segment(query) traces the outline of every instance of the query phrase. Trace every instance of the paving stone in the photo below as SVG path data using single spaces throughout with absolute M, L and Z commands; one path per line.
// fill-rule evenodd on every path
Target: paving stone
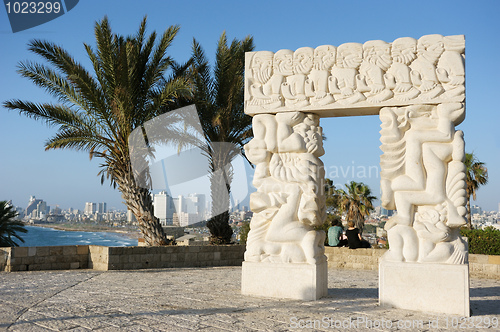
M 343 330 L 334 324 L 356 322 L 361 330 L 369 329 L 365 322 L 391 322 L 391 328 L 371 328 L 375 330 L 434 331 L 445 330 L 444 322 L 454 317 L 387 308 L 378 306 L 378 271 L 329 269 L 329 292 L 326 298 L 311 302 L 249 297 L 240 294 L 241 267 L 212 267 L 208 268 L 184 268 L 102 272 L 90 270 L 20 272 L 13 273 L 0 272 L 0 331 L 50 331 L 59 330 L 82 331 L 238 331 L 332 331 Z M 476 320 L 500 319 L 500 280 L 473 278 L 471 282 L 471 307 Z M 398 328 L 397 323 L 412 323 L 422 324 L 408 328 Z M 441 323 L 437 330 L 429 324 L 436 319 Z
M 35 332 L 54 331 L 28 322 L 20 321 L 21 322 L 17 322 L 8 328 L 6 331 L 25 332 Z

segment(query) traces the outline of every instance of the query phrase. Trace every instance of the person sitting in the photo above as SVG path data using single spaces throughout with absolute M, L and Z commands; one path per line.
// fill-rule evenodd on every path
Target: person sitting
M 336 219 L 331 222 L 331 226 L 328 230 L 328 242 L 329 246 L 336 247 L 340 247 L 347 246 L 347 240 L 343 238 L 343 230 L 341 226 L 339 226 L 339 221 Z
M 348 224 L 348 229 L 346 230 L 346 234 L 349 248 L 351 249 L 364 248 L 370 248 L 371 246 L 369 242 L 363 239 L 359 233 L 359 229 L 355 228 L 355 224 L 353 221 L 349 221 Z

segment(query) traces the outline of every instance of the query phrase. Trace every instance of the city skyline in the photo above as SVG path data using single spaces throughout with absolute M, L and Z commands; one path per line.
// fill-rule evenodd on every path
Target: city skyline
M 2 61 L 0 102 L 16 98 L 38 102 L 51 101 L 51 97 L 15 72 L 19 60 L 41 61 L 27 51 L 27 42 L 32 39 L 46 39 L 62 46 L 86 67 L 90 69 L 90 63 L 85 54 L 83 42 L 95 46 L 93 32 L 94 22 L 108 15 L 112 29 L 119 34 L 134 33 L 144 15 L 148 14 L 148 32 L 155 30 L 159 33 L 171 25 L 180 23 L 181 27 L 169 53 L 176 61 L 183 62 L 189 58 L 192 38 L 197 38 L 208 56 L 213 62 L 216 43 L 222 31 L 226 30 L 229 40 L 253 35 L 257 50 L 295 49 L 306 46 L 315 47 L 326 44 L 337 45 L 347 42 L 362 42 L 375 39 L 390 41 L 400 37 L 415 37 L 435 33 L 446 35 L 465 34 L 466 41 L 467 119 L 457 128 L 465 132 L 466 152 L 474 152 L 488 167 L 490 182 L 478 190 L 477 200 L 472 203 L 490 211 L 497 210 L 500 200 L 500 135 L 496 127 L 500 120 L 495 98 L 500 85 L 496 78 L 500 72 L 496 56 L 500 53 L 499 32 L 500 24 L 496 16 L 500 9 L 500 2 L 486 1 L 479 5 L 466 1 L 423 1 L 415 3 L 360 1 L 355 10 L 348 3 L 315 1 L 306 4 L 296 1 L 287 2 L 287 6 L 260 1 L 235 5 L 231 2 L 201 3 L 194 7 L 187 2 L 168 3 L 121 1 L 119 6 L 112 2 L 85 1 L 80 3 L 68 13 L 46 24 L 15 34 L 11 32 L 5 10 L 0 10 L 0 40 L 5 47 L 1 50 Z M 15 206 L 24 206 L 30 194 L 44 198 L 50 206 L 59 205 L 62 209 L 75 208 L 86 201 L 107 202 L 109 207 L 124 210 L 120 192 L 111 188 L 107 180 L 102 187 L 97 176 L 99 159 L 89 161 L 88 154 L 74 151 L 44 151 L 44 142 L 57 131 L 38 122 L 1 109 L 0 114 L 0 133 L 2 161 L 0 165 L 0 199 L 13 201 Z M 327 138 L 324 144 L 326 154 L 322 158 L 327 176 L 334 175 L 334 183 L 339 186 L 351 180 L 368 184 L 375 195 L 379 196 L 379 174 L 373 170 L 379 165 L 379 139 L 380 121 L 376 115 L 351 118 L 330 118 L 320 120 Z

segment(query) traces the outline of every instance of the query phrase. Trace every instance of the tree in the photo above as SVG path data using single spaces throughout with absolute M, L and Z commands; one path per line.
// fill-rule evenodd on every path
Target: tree
M 211 236 L 211 244 L 226 244 L 231 242 L 232 230 L 229 224 L 230 195 L 233 172 L 231 165 L 231 161 L 243 152 L 243 145 L 252 138 L 251 125 L 251 117 L 244 114 L 244 64 L 245 52 L 252 51 L 254 47 L 252 37 L 248 36 L 242 40 L 234 39 L 229 46 L 225 31 L 218 40 L 215 65 L 212 72 L 208 61 L 199 43 L 193 39 L 193 51 L 191 73 L 194 99 L 200 119 L 206 143 L 200 147 L 209 160 L 209 172 L 211 188 L 212 210 L 212 217 L 207 223 Z
M 12 239 L 15 238 L 24 243 L 24 241 L 18 233 L 27 233 L 28 231 L 20 220 L 16 220 L 18 213 L 15 211 L 13 206 L 6 201 L 0 201 L 0 247 L 15 247 L 19 245 Z
M 347 219 L 354 221 L 357 228 L 362 232 L 364 225 L 365 218 L 374 210 L 373 201 L 377 198 L 371 195 L 371 190 L 367 185 L 353 181 L 352 181 L 346 185 L 347 192 L 339 188 L 340 202 L 341 210 L 347 214 Z
M 471 211 L 470 204 L 471 198 L 476 201 L 476 193 L 479 187 L 487 183 L 488 181 L 488 172 L 486 167 L 484 163 L 479 161 L 476 156 L 472 153 L 466 153 L 464 163 L 466 167 L 466 182 L 467 204 L 467 227 L 472 230 L 471 215 Z
M 327 212 L 329 215 L 334 214 L 332 215 L 337 215 L 339 214 L 340 204 L 340 196 L 339 191 L 334 185 L 332 180 L 331 180 L 327 178 L 325 180 L 325 186 L 326 206 Z
M 189 85 L 185 78 L 173 74 L 166 78 L 165 73 L 175 64 L 166 52 L 178 32 L 179 26 L 170 26 L 157 41 L 156 31 L 146 37 L 146 16 L 142 21 L 136 34 L 125 37 L 112 32 L 106 17 L 101 21 L 95 23 L 96 51 L 90 45 L 84 44 L 88 56 L 93 66 L 93 73 L 89 72 L 64 49 L 50 42 L 35 40 L 29 43 L 29 50 L 43 58 L 50 65 L 27 62 L 20 63 L 18 72 L 59 100 L 59 103 L 37 103 L 18 100 L 6 101 L 4 106 L 28 117 L 39 120 L 58 128 L 57 133 L 46 142 L 45 149 L 74 149 L 88 152 L 91 158 L 96 157 L 102 160 L 100 167 L 101 183 L 107 178 L 114 187 L 118 186 L 127 207 L 135 216 L 147 245 L 163 245 L 168 243 L 158 219 L 154 216 L 150 190 L 139 185 L 134 177 L 131 164 L 129 136 L 136 128 L 143 129 L 143 124 L 174 107 L 178 99 L 189 96 Z
M 245 246 L 248 238 L 248 234 L 250 230 L 250 222 L 248 221 L 244 221 L 239 231 L 240 237 L 240 241 L 239 243 Z

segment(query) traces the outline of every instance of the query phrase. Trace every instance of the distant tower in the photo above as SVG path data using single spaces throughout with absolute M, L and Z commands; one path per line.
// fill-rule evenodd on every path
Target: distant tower
M 154 214 L 160 221 L 163 226 L 172 225 L 173 221 L 173 215 L 175 211 L 174 202 L 171 196 L 165 191 L 161 191 L 160 193 L 154 195 L 153 203 L 154 205 Z
M 478 205 L 473 205 L 471 208 L 471 215 L 478 214 L 482 214 L 482 210 L 481 207 L 477 206 Z
M 135 216 L 132 212 L 131 210 L 127 210 L 127 222 L 132 223 L 130 222 L 135 222 L 136 220 Z
M 84 214 L 89 215 L 87 216 L 93 215 L 96 211 L 97 213 L 97 205 L 96 203 L 86 202 L 85 205 Z
M 107 211 L 107 205 L 104 201 L 103 203 L 98 203 L 98 211 L 96 212 L 103 214 L 105 214 Z
M 37 200 L 35 196 L 30 196 L 29 203 L 25 211 L 25 215 L 28 216 L 30 216 L 33 211 L 37 210 L 38 203 L 42 202 L 42 200 L 38 199 Z

